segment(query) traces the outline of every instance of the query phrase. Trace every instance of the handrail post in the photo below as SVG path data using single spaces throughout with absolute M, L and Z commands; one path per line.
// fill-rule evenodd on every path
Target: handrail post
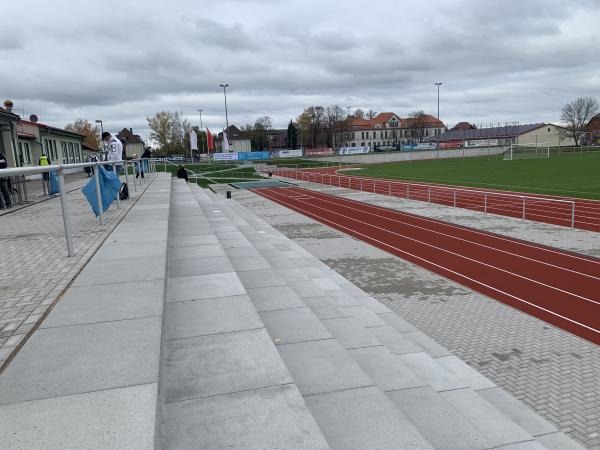
M 389 182 L 389 196 L 392 196 L 392 184 L 393 183 Z
M 526 212 L 526 198 L 524 195 L 522 198 L 523 205 L 522 206 L 522 220 L 525 220 Z
M 456 190 L 454 190 L 453 193 L 453 206 L 456 207 Z
M 484 195 L 484 213 L 487 214 L 487 192 L 485 192 Z
M 63 169 L 62 170 L 62 166 L 58 171 L 58 183 L 64 228 L 65 236 L 67 247 L 68 256 L 70 257 L 74 256 L 72 237 L 70 223 L 68 203 L 66 197 Z
M 571 223 L 571 228 L 575 228 L 575 201 L 572 201 L 572 206 Z
M 361 177 L 360 184 L 360 190 L 362 193 L 363 187 L 363 180 Z
M 428 189 L 428 203 L 431 203 L 431 186 L 429 186 Z
M 407 197 L 405 198 L 410 199 L 410 184 L 407 184 Z
M 126 161 L 125 160 L 123 166 L 125 170 L 125 182 L 128 186 L 128 162 Z
M 120 210 L 120 186 L 119 188 L 119 192 L 117 192 L 116 200 L 117 206 L 117 210 Z M 112 165 L 113 173 L 116 174 L 119 179 L 119 183 L 120 182 L 120 178 L 116 170 L 116 165 L 114 161 L 113 160 Z
M 95 173 L 96 195 L 97 196 L 98 208 L 99 215 L 100 225 L 103 225 L 104 223 L 103 206 L 102 201 L 101 190 L 101 186 L 99 180 L 100 167 L 101 163 L 97 163 L 95 167 L 96 167 Z

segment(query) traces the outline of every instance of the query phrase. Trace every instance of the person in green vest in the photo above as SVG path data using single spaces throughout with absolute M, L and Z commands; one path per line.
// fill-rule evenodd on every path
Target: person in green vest
M 46 166 L 51 165 L 51 162 L 49 158 L 43 153 L 42 153 L 39 159 L 38 164 L 40 166 Z M 46 185 L 49 181 L 49 172 L 44 172 L 45 173 L 42 173 L 44 185 L 45 183 Z M 49 193 L 49 188 L 48 191 Z

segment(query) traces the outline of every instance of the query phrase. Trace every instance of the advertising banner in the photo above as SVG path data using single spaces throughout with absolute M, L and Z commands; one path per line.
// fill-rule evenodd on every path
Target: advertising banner
M 238 158 L 238 153 L 233 152 L 235 153 L 216 153 L 212 154 L 213 160 L 218 161 L 237 160 Z
M 277 153 L 277 157 L 282 158 L 298 157 L 302 157 L 303 153 L 301 149 L 294 149 L 292 150 L 279 150 Z
M 264 160 L 269 159 L 270 156 L 270 152 L 266 151 L 257 151 L 253 152 L 238 152 L 237 155 L 237 159 L 240 160 Z
M 405 151 L 411 151 L 416 149 L 416 144 L 402 144 L 402 150 Z
M 465 140 L 464 142 L 464 146 L 467 147 L 478 147 L 497 146 L 498 144 L 498 140 L 496 139 L 481 139 L 477 140 Z
M 415 148 L 418 150 L 427 150 L 436 149 L 437 147 L 437 143 L 435 142 L 423 142 L 416 144 Z
M 315 148 L 311 149 L 305 149 L 304 152 L 305 156 L 325 156 L 334 154 L 335 152 L 333 148 Z
M 440 142 L 439 144 L 439 148 L 445 149 L 454 148 L 460 148 L 462 145 L 462 141 L 457 141 L 459 142 Z
M 342 155 L 360 154 L 364 154 L 369 153 L 371 147 L 367 146 L 363 146 L 361 147 L 341 147 L 339 150 L 339 154 Z

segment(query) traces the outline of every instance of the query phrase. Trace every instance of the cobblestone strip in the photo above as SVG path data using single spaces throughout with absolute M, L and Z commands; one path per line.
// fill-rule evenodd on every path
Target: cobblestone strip
M 362 289 L 372 295 L 483 374 L 589 449 L 600 450 L 600 348 L 582 339 L 410 263 L 246 191 L 233 191 L 235 199 Z M 512 233 L 516 232 L 510 219 L 497 224 L 497 217 L 481 217 L 481 228 L 490 228 L 489 220 L 497 226 L 501 225 Z M 552 239 L 536 229 L 528 232 L 541 240 Z M 516 226 L 525 230 L 529 229 L 516 220 Z
M 81 190 L 77 189 L 67 194 L 70 210 L 75 256 L 68 259 L 66 248 L 60 201 L 58 197 L 31 206 L 0 217 L 0 374 L 13 355 L 22 345 L 28 336 L 46 315 L 51 306 L 139 197 L 143 191 L 134 192 L 130 189 L 131 199 L 121 202 L 120 212 L 114 203 L 105 215 L 106 225 L 100 226 Z M 85 178 L 79 185 L 87 183 Z

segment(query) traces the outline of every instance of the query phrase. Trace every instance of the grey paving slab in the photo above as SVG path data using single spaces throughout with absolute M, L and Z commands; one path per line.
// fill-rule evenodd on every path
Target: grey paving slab
M 119 224 L 119 232 L 138 232 L 154 230 L 168 230 L 169 226 L 168 220 L 154 220 L 152 221 L 145 221 L 141 223 L 137 222 L 126 222 Z
M 305 307 L 305 304 L 299 296 L 287 285 L 280 286 L 273 286 L 257 288 L 247 289 L 248 294 L 252 300 L 258 312 L 273 310 Z
M 363 326 L 368 327 L 372 327 L 383 326 L 387 324 L 376 314 L 370 310 L 363 306 L 347 306 L 345 307 L 339 307 L 340 311 L 347 313 L 351 315 L 359 321 Z
M 429 449 L 433 448 L 427 441 L 399 411 L 383 393 L 374 387 L 362 388 L 309 396 L 305 398 L 306 402 L 331 448 L 343 450 L 412 449 Z
M 349 350 L 350 355 L 355 359 L 363 370 L 375 383 L 383 392 L 425 386 L 425 382 L 415 376 L 413 372 L 388 350 L 382 346 L 376 347 L 358 348 Z
M 494 388 L 481 390 L 477 392 L 480 396 L 514 422 L 518 424 L 530 434 L 536 436 L 557 432 L 557 428 L 544 419 L 522 403 L 517 400 L 501 388 Z
M 474 390 L 494 388 L 496 385 L 473 368 L 455 356 L 454 355 L 436 358 L 436 361 L 443 367 L 464 383 Z
M 476 428 L 484 435 L 492 447 L 531 440 L 534 438 L 522 428 L 500 412 L 476 393 L 470 389 L 459 389 L 440 393 L 441 396 L 448 402 L 464 417 Z
M 324 339 L 331 339 L 333 337 L 309 308 L 302 307 L 292 309 L 265 311 L 260 312 L 260 316 L 271 336 L 277 344 L 286 344 Z
M 242 332 L 220 334 L 168 341 L 166 346 L 165 377 L 165 398 L 167 403 L 252 389 L 287 384 L 293 381 L 277 352 L 267 332 L 263 329 Z
M 553 433 L 537 437 L 536 440 L 546 447 L 549 450 L 584 450 L 585 447 L 582 446 L 562 432 L 557 433 Z
M 255 270 L 240 272 L 238 275 L 244 286 L 246 289 L 273 286 L 279 286 L 288 284 L 280 276 L 271 269 L 265 270 Z
M 254 258 L 262 258 L 261 254 L 253 247 L 228 247 L 227 244 L 223 244 L 224 250 L 228 257 L 233 258 L 253 257 Z
M 217 243 L 211 244 L 191 245 L 183 246 L 171 246 L 171 239 L 168 244 L 172 247 L 169 250 L 169 256 L 170 260 L 185 259 L 199 257 L 211 258 L 214 257 L 225 257 L 225 253 L 221 246 Z
M 120 387 L 157 382 L 160 343 L 161 319 L 156 317 L 114 322 L 90 324 L 39 330 L 33 335 L 0 377 L 0 404 L 13 403 Z
M 391 313 L 391 310 L 389 308 L 373 298 L 374 297 L 360 297 L 359 299 L 362 305 L 373 312 L 379 314 Z
M 332 299 L 333 304 L 340 307 L 358 306 L 362 307 L 364 306 L 360 298 L 354 297 L 346 292 L 342 290 L 340 291 L 330 291 L 326 294 Z
M 145 242 L 128 242 L 112 241 L 109 239 L 98 251 L 94 257 L 94 261 L 112 261 L 121 259 L 142 258 L 152 259 L 157 258 L 165 259 L 167 250 L 165 243 L 150 245 Z
M 162 242 L 167 240 L 167 233 L 163 230 L 155 230 L 133 231 L 122 231 L 119 229 L 112 233 L 108 238 L 119 241 L 132 242 Z
M 274 270 L 285 280 L 288 281 L 299 281 L 311 279 L 299 268 L 278 268 Z
M 222 257 L 217 256 L 213 257 L 197 257 L 174 259 L 169 261 L 168 269 L 169 277 L 172 278 L 199 275 L 203 275 L 234 272 L 234 269 L 227 257 L 221 256 Z M 176 283 L 176 280 L 172 281 Z
M 373 385 L 372 380 L 363 372 L 355 361 L 351 358 L 343 347 L 335 339 L 325 340 L 283 345 L 277 347 L 300 392 L 305 395 Z
M 309 297 L 317 297 L 322 296 L 326 294 L 318 285 L 311 280 L 301 280 L 299 281 L 289 281 L 288 283 L 291 288 L 302 298 Z
M 399 333 L 389 325 L 386 325 L 381 327 L 373 327 L 369 328 L 369 333 L 373 334 L 380 342 L 384 344 L 387 349 L 398 355 L 404 355 L 410 353 L 418 353 L 423 351 L 423 348 L 412 340 L 405 337 L 404 334 Z
M 380 346 L 383 344 L 370 333 L 364 326 L 353 317 L 346 317 L 344 318 L 335 318 L 327 320 L 323 320 L 324 325 L 343 346 L 347 349 L 366 347 Z
M 238 258 L 230 257 L 231 262 L 235 268 L 237 272 L 252 270 L 271 269 L 270 265 L 264 258 L 260 257 L 240 257 Z
M 155 420 L 156 416 L 157 383 L 148 384 L 59 397 L 0 406 L 0 434 L 1 438 L 0 449 L 44 449 L 49 450 L 114 448 L 138 450 L 154 449 Z
M 489 448 L 490 444 L 482 433 L 471 424 L 437 393 L 427 386 L 419 388 L 388 392 L 387 395 L 392 401 L 420 432 L 436 449 L 443 450 L 469 449 L 474 450 Z
M 92 260 L 75 280 L 72 286 L 88 286 L 115 283 L 143 281 L 165 279 L 166 262 L 166 258 L 155 258 L 149 261 L 148 258 L 131 258 L 131 259 L 100 261 Z
M 435 341 L 420 331 L 411 332 L 405 333 L 405 337 L 412 340 L 427 351 L 431 356 L 435 357 L 448 356 L 452 354 L 446 348 Z
M 325 276 L 325 277 L 321 276 L 321 277 L 312 278 L 312 281 L 320 287 L 326 293 L 329 291 L 342 291 L 342 288 L 330 278 Z
M 229 332 L 263 328 L 263 324 L 248 296 L 244 295 L 237 296 L 169 303 L 167 307 L 166 328 L 166 339 L 175 339 Z
M 168 293 L 167 302 L 179 301 L 198 300 L 202 299 L 240 295 L 247 294 L 236 273 L 224 273 L 203 275 L 184 277 L 178 277 L 169 281 L 167 289 Z
M 212 449 L 234 448 L 251 450 L 260 449 L 289 450 L 294 449 L 329 449 L 325 439 L 295 386 L 288 385 L 242 392 L 168 404 L 166 408 L 167 419 L 163 436 L 163 449 L 186 450 L 193 448 Z
M 424 351 L 420 353 L 413 353 L 401 355 L 396 355 L 400 360 L 411 369 L 416 376 L 424 381 L 435 390 L 439 392 L 443 391 L 467 388 L 466 384 L 460 381 L 440 365 Z
M 184 247 L 200 245 L 213 245 L 218 244 L 218 239 L 213 235 L 203 235 L 199 236 L 179 237 L 169 237 L 169 247 Z
M 72 287 L 66 292 L 39 328 L 46 328 L 100 322 L 104 322 L 162 315 L 164 295 L 164 280 L 152 280 L 139 282 L 110 284 L 93 287 L 88 286 Z
M 196 226 L 192 227 L 183 227 L 176 229 L 169 229 L 169 236 L 174 238 L 181 237 L 190 237 L 208 235 L 212 235 L 213 233 L 211 226 L 203 226 L 201 227 Z
M 387 324 L 391 325 L 394 329 L 400 333 L 411 332 L 416 331 L 416 328 L 398 314 L 394 312 L 387 313 L 379 314 L 379 315 Z
M 538 442 L 534 441 L 526 441 L 528 442 L 523 442 L 505 445 L 499 447 L 495 447 L 495 449 L 502 450 L 548 450 L 545 446 Z

